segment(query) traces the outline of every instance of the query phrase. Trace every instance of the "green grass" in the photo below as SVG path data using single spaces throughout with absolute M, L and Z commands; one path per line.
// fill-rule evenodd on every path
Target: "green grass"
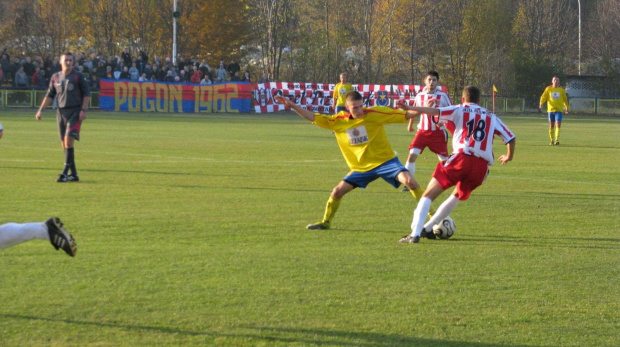
M 458 231 L 451 240 L 424 240 L 416 246 L 396 243 L 408 231 L 415 203 L 410 194 L 400 192 L 380 180 L 345 197 L 329 232 L 308 232 L 304 225 L 320 219 L 329 193 L 348 171 L 332 135 L 292 114 L 265 115 L 225 114 L 190 116 L 91 112 L 82 129 L 82 139 L 75 147 L 81 183 L 55 184 L 63 162 L 53 111 L 36 123 L 33 112 L 0 111 L 6 135 L 0 142 L 0 223 L 38 221 L 58 215 L 78 241 L 78 255 L 74 259 L 54 250 L 48 242 L 33 241 L 0 251 L 0 346 L 124 346 L 151 345 L 282 346 L 617 346 L 620 333 L 620 227 L 620 120 L 613 118 L 569 115 L 562 126 L 561 146 L 549 147 L 545 116 L 502 116 L 518 137 L 515 159 L 508 166 L 494 165 L 486 183 L 453 212 Z M 411 138 L 404 124 L 387 127 L 393 147 L 403 161 Z M 426 151 L 418 160 L 416 177 L 426 186 L 437 159 Z M 506 151 L 497 139 L 496 157 Z

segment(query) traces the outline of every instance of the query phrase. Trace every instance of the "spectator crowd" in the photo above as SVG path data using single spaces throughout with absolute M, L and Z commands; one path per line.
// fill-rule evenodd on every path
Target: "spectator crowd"
M 179 58 L 174 64 L 169 57 L 164 59 L 158 56 L 150 59 L 146 53 L 141 51 L 134 57 L 126 47 L 120 55 L 107 57 L 95 54 L 75 53 L 74 67 L 79 71 L 90 81 L 91 90 L 99 90 L 99 82 L 101 78 L 141 81 L 185 82 L 205 85 L 229 81 L 240 81 L 251 82 L 250 73 L 247 67 L 242 70 L 240 65 L 234 58 L 229 64 L 225 64 L 224 60 L 220 60 L 216 67 L 212 68 L 205 59 Z M 0 86 L 22 89 L 46 89 L 53 74 L 61 70 L 58 57 L 44 57 L 16 56 L 11 58 L 5 48 L 0 57 Z M 260 82 L 269 82 L 265 74 Z

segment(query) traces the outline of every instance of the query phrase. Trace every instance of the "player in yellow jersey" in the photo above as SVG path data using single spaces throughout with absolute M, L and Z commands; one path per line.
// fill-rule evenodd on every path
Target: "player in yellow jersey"
M 334 187 L 328 200 L 323 219 L 317 223 L 308 225 L 307 229 L 329 230 L 331 221 L 336 213 L 343 197 L 357 187 L 364 188 L 372 181 L 381 178 L 395 187 L 399 187 L 401 183 L 408 187 L 417 200 L 422 196 L 423 191 L 419 184 L 397 158 L 389 142 L 384 128 L 384 124 L 397 123 L 405 123 L 420 114 L 415 111 L 404 111 L 381 106 L 364 108 L 362 95 L 356 91 L 351 91 L 346 94 L 346 106 L 349 111 L 342 111 L 332 116 L 312 112 L 303 108 L 287 98 L 280 96 L 275 97 L 276 101 L 292 109 L 303 118 L 320 127 L 333 131 L 340 149 L 351 171 L 344 178 L 339 184 Z
M 347 82 L 346 75 L 345 73 L 340 73 L 340 83 L 336 84 L 334 88 L 333 96 L 332 101 L 333 99 L 333 106 L 335 110 L 335 113 L 339 113 L 341 111 L 346 111 L 346 105 L 345 107 L 347 93 L 353 90 L 353 88 L 351 84 Z
M 552 79 L 552 84 L 545 89 L 540 99 L 539 109 L 542 109 L 544 103 L 546 102 L 549 122 L 549 135 L 550 141 L 549 145 L 559 145 L 560 129 L 563 117 L 563 110 L 568 115 L 569 109 L 567 97 L 564 89 L 560 85 L 560 79 L 555 75 Z

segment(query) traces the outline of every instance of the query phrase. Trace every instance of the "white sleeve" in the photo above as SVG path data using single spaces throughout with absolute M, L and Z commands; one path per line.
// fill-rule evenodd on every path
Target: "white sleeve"
M 512 132 L 498 117 L 494 117 L 495 121 L 495 131 L 494 133 L 502 137 L 504 144 L 506 144 L 511 141 L 516 137 Z
M 438 106 L 442 107 L 451 106 L 452 104 L 452 103 L 448 95 L 442 91 L 440 92 L 442 95 L 441 100 L 441 104 Z
M 459 112 L 460 109 L 461 111 L 460 105 L 452 105 L 454 106 L 440 107 L 439 110 L 440 114 L 439 115 L 439 122 L 453 122 L 455 118 Z

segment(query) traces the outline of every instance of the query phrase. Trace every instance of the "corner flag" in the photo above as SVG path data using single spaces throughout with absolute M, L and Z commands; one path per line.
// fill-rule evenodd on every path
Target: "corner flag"
M 492 102 L 492 106 L 493 108 L 492 112 L 495 113 L 495 95 L 498 91 L 495 85 L 493 84 Z

